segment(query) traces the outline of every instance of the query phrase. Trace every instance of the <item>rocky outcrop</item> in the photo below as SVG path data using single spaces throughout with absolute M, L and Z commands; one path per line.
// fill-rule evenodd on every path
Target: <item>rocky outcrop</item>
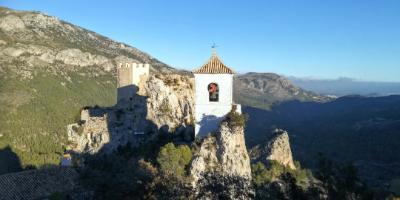
M 252 195 L 252 190 L 250 186 L 251 180 L 251 174 L 250 161 L 245 144 L 243 127 L 233 126 L 235 127 L 229 126 L 227 122 L 223 122 L 215 134 L 211 134 L 202 140 L 198 151 L 195 155 L 191 164 L 190 173 L 193 178 L 193 185 L 198 195 L 199 199 L 214 199 L 223 198 L 218 195 L 224 195 L 224 198 L 233 199 L 249 199 Z M 210 188 L 219 188 L 219 192 L 214 191 Z
M 82 109 L 81 114 L 80 123 L 70 124 L 67 128 L 69 144 L 69 150 L 78 153 L 88 153 L 93 154 L 100 151 L 108 153 L 120 146 L 128 144 L 135 146 L 139 144 L 146 137 L 160 130 L 170 132 L 180 132 L 190 136 L 193 128 L 189 125 L 193 117 L 193 99 L 192 80 L 188 78 L 174 74 L 176 75 L 150 76 L 149 78 L 142 79 L 138 87 L 139 90 L 130 102 L 119 102 L 116 106 L 104 108 L 97 107 Z M 180 80 L 178 81 L 167 81 L 169 80 Z
M 98 65 L 102 65 L 105 63 L 110 61 L 105 57 L 100 55 L 91 55 L 93 54 L 87 52 L 83 52 L 79 49 L 66 49 L 57 53 L 55 57 L 56 60 L 64 62 L 66 64 L 70 65 L 83 66 Z
M 193 80 L 185 76 L 174 74 L 163 76 L 158 78 L 154 76 L 150 77 L 148 81 L 144 85 L 144 94 L 147 98 L 147 119 L 153 122 L 159 128 L 163 126 L 168 126 L 169 130 L 178 128 L 179 126 L 192 123 L 194 97 L 193 86 Z
M 23 21 L 17 16 L 13 15 L 9 15 L 1 19 L 0 20 L 0 29 L 6 32 L 10 32 L 14 31 L 21 30 L 25 29 L 25 25 Z
M 294 164 L 291 150 L 290 145 L 288 133 L 285 130 L 277 129 L 273 131 L 273 136 L 268 140 L 267 144 L 263 145 L 258 145 L 251 149 L 250 155 L 253 162 L 261 161 L 268 165 L 268 161 L 274 160 L 283 165 L 288 167 L 292 169 L 296 168 Z

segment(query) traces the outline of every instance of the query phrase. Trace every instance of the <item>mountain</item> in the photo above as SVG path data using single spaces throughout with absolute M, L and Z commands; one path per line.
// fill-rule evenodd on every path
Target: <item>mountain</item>
M 359 81 L 349 78 L 341 78 L 329 80 L 330 79 L 309 79 L 303 78 L 289 77 L 290 80 L 295 84 L 305 89 L 322 94 L 329 95 L 342 96 L 351 95 L 374 96 L 384 96 L 391 95 L 400 94 L 400 83 L 396 82 L 381 82 L 363 81 Z
M 132 61 L 152 64 L 151 73 L 158 74 L 179 74 L 189 79 L 193 76 L 190 72 L 176 70 L 159 61 L 148 54 L 126 44 L 117 42 L 93 32 L 39 12 L 17 11 L 2 7 L 0 13 L 0 110 L 2 114 L 0 118 L 0 148 L 4 148 L 8 145 L 20 157 L 22 166 L 32 165 L 37 166 L 48 164 L 55 164 L 59 162 L 59 158 L 67 145 L 66 130 L 67 125 L 79 120 L 81 108 L 89 105 L 112 106 L 116 103 L 116 86 L 115 67 L 120 62 Z M 323 100 L 325 97 L 301 90 L 282 77 L 274 74 L 257 74 L 252 73 L 238 76 L 235 80 L 235 97 L 239 103 L 247 103 L 267 109 L 272 103 L 294 99 L 305 100 Z M 177 78 L 172 79 L 167 78 L 165 83 L 170 84 Z
M 144 52 L 125 44 L 117 42 L 93 32 L 39 12 L 17 11 L 2 7 L 0 11 L 0 113 L 0 149 L 10 145 L 11 150 L 16 152 L 24 167 L 30 165 L 37 166 L 47 164 L 58 164 L 60 155 L 66 144 L 66 125 L 76 121 L 79 117 L 81 108 L 90 105 L 110 106 L 116 103 L 116 88 L 115 67 L 120 62 L 128 61 L 150 63 L 152 67 L 151 72 L 162 73 L 178 72 Z M 6 159 L 0 158 L 0 165 Z
M 244 107 L 243 112 L 249 115 L 246 131 L 246 141 L 249 147 L 258 145 L 270 137 L 267 133 L 276 128 L 281 128 L 287 130 L 291 139 L 291 145 L 294 159 L 299 161 L 308 168 L 315 167 L 318 154 L 320 153 L 337 162 L 351 162 L 357 167 L 363 179 L 373 186 L 382 187 L 393 179 L 400 176 L 400 142 L 400 135 L 398 131 L 400 127 L 400 96 L 374 97 L 347 96 L 326 103 L 291 101 L 274 106 L 270 111 L 249 107 Z
M 319 112 L 330 116 L 331 111 L 313 105 L 334 105 L 342 100 L 328 102 L 332 99 L 303 90 L 279 75 L 251 73 L 237 76 L 234 81 L 236 101 L 246 106 L 256 106 L 262 109 L 244 107 L 244 112 L 250 114 L 250 120 L 244 133 L 244 117 L 233 115 L 221 125 L 219 131 L 210 134 L 207 139 L 192 140 L 192 133 L 186 129 L 192 129 L 193 97 L 192 75 L 186 71 L 178 71 L 139 50 L 50 16 L 37 12 L 15 11 L 0 7 L 0 113 L 0 173 L 40 167 L 45 168 L 51 165 L 59 172 L 59 159 L 67 147 L 71 154 L 64 154 L 65 158 L 79 158 L 73 161 L 82 180 L 73 180 L 85 185 L 83 193 L 103 199 L 122 199 L 139 197 L 147 199 L 178 198 L 187 198 L 204 192 L 212 197 L 216 195 L 222 199 L 238 195 L 243 197 L 252 196 L 253 171 L 243 137 L 253 145 L 268 144 L 262 133 L 270 133 L 269 129 L 278 126 L 287 129 L 294 144 L 292 149 L 295 158 L 305 152 L 310 155 L 320 149 L 335 153 L 335 144 L 354 145 L 360 137 L 346 142 L 344 133 L 328 137 L 321 137 L 335 127 L 340 131 L 351 126 L 343 122 L 333 127 L 330 120 L 314 123 L 325 118 Z M 334 110 L 332 120 L 345 119 L 353 113 L 359 113 L 355 129 L 372 131 L 381 130 L 379 125 L 392 125 L 397 128 L 397 102 L 389 101 L 376 107 L 374 102 L 358 105 L 361 100 L 357 99 L 343 110 L 333 106 Z M 143 62 L 152 64 L 151 72 L 146 83 L 140 83 L 139 92 L 130 101 L 130 107 L 119 107 L 116 103 L 117 90 L 115 66 L 124 61 Z M 271 183 L 269 187 L 294 196 L 303 190 L 297 187 L 296 181 L 309 178 L 307 173 L 301 169 L 297 162 L 293 164 L 299 172 L 271 161 L 271 166 L 255 165 L 258 172 L 258 191 L 269 193 L 262 184 L 278 174 L 288 184 Z M 33 184 L 21 184 L 34 192 L 42 192 L 47 189 L 56 190 L 36 177 L 38 170 L 32 170 L 29 177 L 24 176 L 24 172 L 0 176 L 1 180 L 21 191 L 28 191 L 15 186 L 9 180 L 25 180 L 21 176 L 30 180 Z M 390 152 L 397 140 L 387 141 L 377 136 L 372 144 L 387 144 L 388 148 L 375 149 L 364 156 L 375 156 L 381 150 L 387 154 L 385 159 L 397 159 L 396 154 Z M 47 194 L 39 197 L 71 198 L 68 188 L 60 193 Z M 284 140 L 285 146 L 281 151 L 289 155 L 289 143 L 286 136 L 270 144 L 275 147 Z M 362 118 L 364 106 L 374 115 L 382 114 L 382 118 Z M 320 138 L 324 146 L 308 138 Z M 300 143 L 296 134 L 300 134 L 306 131 Z M 193 184 L 200 186 L 198 193 L 193 191 Z M 296 119 L 308 119 L 303 126 Z M 394 138 L 394 132 L 389 132 L 389 138 Z M 44 170 L 47 176 L 54 176 L 54 172 L 48 173 Z M 190 174 L 200 179 L 194 182 Z M 284 109 L 287 105 L 295 107 L 288 110 Z M 310 163 L 306 154 L 303 161 Z M 310 119 L 302 115 L 317 116 Z M 42 188 L 35 183 L 47 186 Z M 59 184 L 53 187 L 64 186 Z M 320 132 L 313 135 L 316 130 Z
M 329 97 L 324 96 L 316 94 L 316 93 L 304 90 L 299 87 L 295 86 L 291 81 L 282 76 L 272 73 L 247 73 L 240 75 L 236 76 L 234 80 L 234 99 L 238 103 L 264 109 L 268 109 L 272 105 L 276 103 L 287 101 L 295 100 L 304 101 L 310 101 L 325 102 L 331 100 Z

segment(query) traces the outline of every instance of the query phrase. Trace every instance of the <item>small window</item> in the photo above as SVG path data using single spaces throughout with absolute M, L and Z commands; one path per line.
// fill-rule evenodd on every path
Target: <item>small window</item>
M 210 83 L 208 86 L 209 97 L 209 101 L 212 102 L 218 102 L 219 96 L 219 89 L 217 84 L 215 83 Z

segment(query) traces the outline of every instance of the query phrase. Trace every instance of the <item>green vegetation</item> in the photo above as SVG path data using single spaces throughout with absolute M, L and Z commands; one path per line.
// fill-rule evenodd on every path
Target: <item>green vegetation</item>
M 252 173 L 253 181 L 256 193 L 256 199 L 280 199 L 284 200 L 293 199 L 299 200 L 314 199 L 341 199 L 345 200 L 356 199 L 376 199 L 372 190 L 359 180 L 357 172 L 353 166 L 348 164 L 342 164 L 334 163 L 321 156 L 319 159 L 319 167 L 312 175 L 311 171 L 301 169 L 297 163 L 297 170 L 292 170 L 273 162 L 266 166 L 260 162 L 252 165 Z
M 234 126 L 238 126 L 243 127 L 246 125 L 246 120 L 247 122 L 248 116 L 245 114 L 241 114 L 234 111 L 232 111 L 227 114 L 225 119 L 224 121 L 228 122 L 228 125 L 232 127 Z
M 288 173 L 295 179 L 297 184 L 301 184 L 304 185 L 308 183 L 308 179 L 312 176 L 310 171 L 305 169 L 301 169 L 299 162 L 296 162 L 296 169 L 292 169 L 288 167 L 284 166 L 280 164 L 276 161 L 270 161 L 268 166 L 266 166 L 261 162 L 256 162 L 258 163 L 252 165 L 252 173 L 253 181 L 256 186 L 258 186 L 278 180 L 281 175 L 287 173 Z
M 192 158 L 192 153 L 189 147 L 185 143 L 177 146 L 170 142 L 175 138 L 168 137 L 164 137 L 165 134 L 159 132 L 158 136 L 148 140 L 142 145 L 137 148 L 133 148 L 128 145 L 124 147 L 120 147 L 117 151 L 108 155 L 86 155 L 85 167 L 80 174 L 84 185 L 94 191 L 96 199 L 191 199 L 192 191 L 190 187 L 190 179 L 188 176 L 188 170 L 187 166 Z
M 114 78 L 110 75 L 90 76 L 92 72 L 90 68 L 80 70 L 76 72 L 69 72 L 64 75 L 55 75 L 40 69 L 36 70 L 32 80 L 22 80 L 17 76 L 9 71 L 3 71 L 0 77 L 0 120 L 0 149 L 9 145 L 13 151 L 17 154 L 23 166 L 31 165 L 35 166 L 39 166 L 47 164 L 58 164 L 61 154 L 66 143 L 66 125 L 70 124 L 75 122 L 79 111 L 83 106 L 97 104 L 103 106 L 110 106 L 114 104 L 116 100 L 116 91 L 114 82 Z M 66 76 L 70 77 L 71 82 L 65 78 Z M 0 166 L 5 159 L 0 159 Z
M 315 177 L 322 182 L 322 185 L 325 189 L 328 195 L 333 199 L 354 199 L 355 196 L 358 199 L 373 199 L 374 194 L 372 190 L 369 188 L 359 179 L 357 169 L 353 165 L 349 164 L 339 164 L 332 161 L 320 155 L 318 162 L 318 169 L 315 174 Z
M 177 148 L 173 143 L 169 143 L 167 144 L 161 148 L 157 158 L 157 162 L 158 162 L 160 166 L 160 170 L 165 174 L 167 175 L 171 175 L 180 177 L 184 175 L 185 171 L 185 169 L 191 160 L 192 158 L 192 153 L 190 149 L 187 145 L 179 145 Z
M 237 91 L 235 92 L 234 90 L 234 97 L 235 101 L 245 106 L 250 106 L 266 110 L 270 110 L 270 109 L 273 105 L 275 101 L 272 99 L 267 98 L 269 97 L 264 97 L 261 95 L 256 95 L 258 94 L 252 95 L 243 94 L 243 92 Z
M 295 162 L 296 169 L 292 169 L 288 167 L 282 165 L 276 161 L 269 161 L 268 165 L 264 165 L 262 162 L 258 162 L 252 165 L 252 178 L 254 186 L 256 193 L 256 199 L 297 199 L 295 200 L 304 199 L 311 199 L 316 196 L 312 192 L 313 188 L 310 187 L 310 182 L 314 179 L 312 175 L 311 171 L 301 168 L 299 162 Z

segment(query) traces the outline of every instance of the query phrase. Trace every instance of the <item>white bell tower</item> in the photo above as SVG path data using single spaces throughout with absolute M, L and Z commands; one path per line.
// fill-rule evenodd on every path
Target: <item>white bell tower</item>
M 205 137 L 207 134 L 216 130 L 223 119 L 232 109 L 234 104 L 233 101 L 233 79 L 234 71 L 232 70 L 223 63 L 213 48 L 213 52 L 211 58 L 201 67 L 193 71 L 195 79 L 195 137 Z M 236 105 L 236 111 L 241 112 L 240 105 Z

